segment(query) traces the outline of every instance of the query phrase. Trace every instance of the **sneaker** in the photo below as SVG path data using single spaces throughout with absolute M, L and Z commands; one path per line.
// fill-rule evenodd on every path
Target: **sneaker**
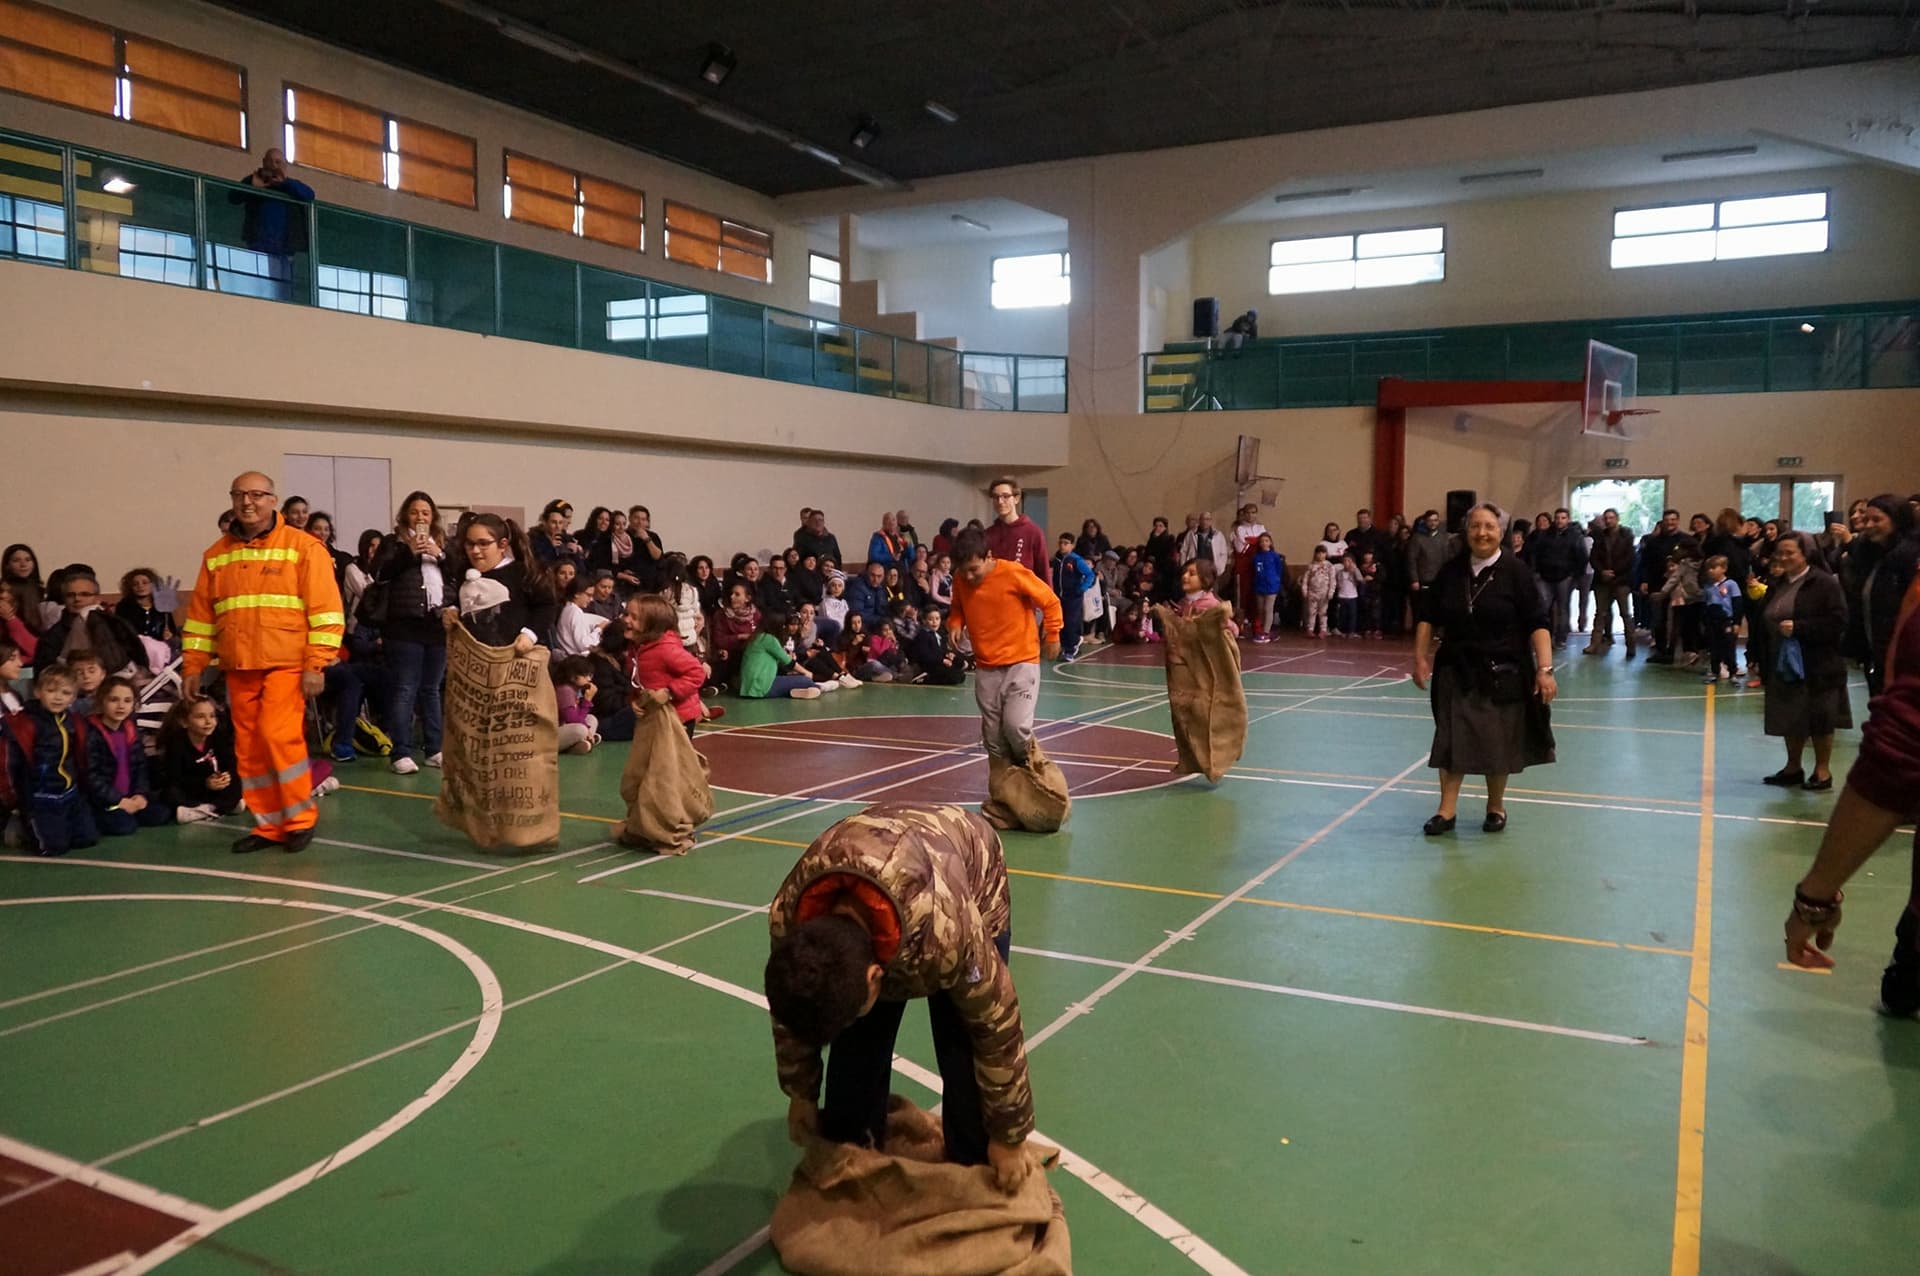
M 849 674 L 842 674 L 837 681 L 840 686 L 845 689 L 854 689 L 863 685 L 861 681 Z
M 1720 680 L 1718 676 L 1711 673 L 1703 677 L 1702 681 L 1704 685 L 1716 685 Z
M 334 745 L 329 751 L 329 757 L 335 764 L 350 764 L 358 761 L 358 755 L 352 745 L 344 742 Z
M 708 684 L 702 687 L 701 693 L 703 698 L 716 698 L 722 694 L 721 689 L 717 686 L 712 684 Z
M 397 775 L 412 775 L 418 772 L 419 766 L 411 756 L 404 755 L 394 759 L 390 764 L 390 771 Z
M 828 693 L 836 692 L 840 689 L 837 679 L 832 679 L 824 681 L 819 681 L 815 683 L 816 688 L 820 690 L 823 694 Z
M 182 824 L 202 822 L 216 818 L 216 811 L 212 806 L 204 804 L 198 805 L 183 805 L 176 807 L 176 821 Z
M 314 787 L 313 793 L 316 798 L 327 796 L 341 789 L 341 781 L 336 777 L 330 775 Z
M 443 752 L 436 751 L 427 756 L 425 761 L 427 766 L 431 768 L 438 769 L 442 768 L 443 764 Z
M 1764 685 L 1761 679 L 1755 677 L 1749 679 L 1745 684 L 1747 688 L 1752 689 L 1759 688 Z
M 705 706 L 704 720 L 710 722 L 722 719 L 726 713 L 724 706 L 714 705 Z
M 789 698 L 809 700 L 821 698 L 822 690 L 817 686 L 804 688 L 796 689 L 789 693 Z
M 869 680 L 876 683 L 891 683 L 894 679 L 894 675 L 890 672 L 882 672 L 872 676 Z
M 1069 664 L 1074 663 L 1077 658 L 1077 651 L 1063 651 L 1058 658 L 1058 664 Z

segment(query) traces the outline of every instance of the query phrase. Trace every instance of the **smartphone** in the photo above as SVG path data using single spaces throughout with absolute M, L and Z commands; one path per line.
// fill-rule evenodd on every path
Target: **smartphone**
M 1830 509 L 1825 512 L 1825 526 L 1831 526 L 1837 524 L 1845 524 L 1847 520 L 1843 511 Z

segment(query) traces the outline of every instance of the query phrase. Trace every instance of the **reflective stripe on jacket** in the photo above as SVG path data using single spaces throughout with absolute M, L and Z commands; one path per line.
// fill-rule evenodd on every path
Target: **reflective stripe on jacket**
M 330 554 L 319 540 L 287 525 L 276 513 L 272 527 L 247 541 L 230 532 L 205 552 L 183 629 L 183 670 L 190 675 L 202 672 L 217 653 L 223 668 L 238 670 L 291 668 L 317 672 L 338 659 L 346 621 Z

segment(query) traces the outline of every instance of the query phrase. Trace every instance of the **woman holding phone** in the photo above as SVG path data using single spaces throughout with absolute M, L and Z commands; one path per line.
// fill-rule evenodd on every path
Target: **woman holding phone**
M 391 679 L 384 723 L 393 745 L 390 769 L 397 774 L 414 774 L 420 769 L 412 754 L 414 718 L 419 715 L 427 766 L 441 765 L 442 727 L 442 688 L 446 666 L 445 634 L 440 612 L 455 599 L 458 583 L 447 578 L 445 535 L 438 509 L 430 494 L 415 490 L 401 503 L 393 534 L 383 544 L 375 561 L 373 579 L 385 587 L 384 616 L 360 618 L 380 629 Z

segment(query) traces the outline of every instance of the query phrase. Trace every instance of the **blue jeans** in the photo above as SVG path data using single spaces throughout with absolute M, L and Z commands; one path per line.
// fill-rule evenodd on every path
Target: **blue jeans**
M 1333 627 L 1335 632 L 1350 634 L 1357 632 L 1359 623 L 1360 598 L 1335 598 L 1335 619 Z
M 442 691 L 447 661 L 445 645 L 389 640 L 385 644 L 388 669 L 392 680 L 384 724 L 393 744 L 393 758 L 411 755 L 414 717 L 417 711 L 422 724 L 424 751 L 429 755 L 440 752 L 442 747 Z
M 790 697 L 792 691 L 815 687 L 816 683 L 812 677 L 804 674 L 777 675 L 766 694 L 766 698 L 781 698 Z

